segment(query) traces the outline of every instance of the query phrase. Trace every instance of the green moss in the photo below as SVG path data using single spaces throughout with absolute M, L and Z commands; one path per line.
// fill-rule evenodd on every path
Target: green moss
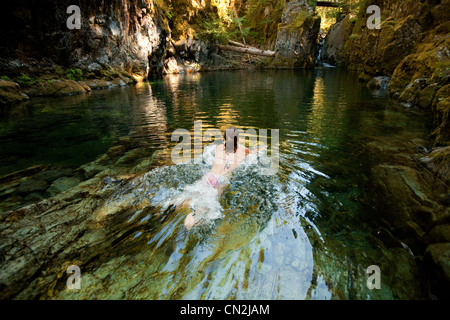
M 56 66 L 55 69 L 55 73 L 59 76 L 63 76 L 64 74 L 64 69 L 60 66 Z
M 438 90 L 435 96 L 433 103 L 432 109 L 434 114 L 435 122 L 435 128 L 432 134 L 435 139 L 435 145 L 450 145 L 450 85 L 448 84 Z
M 78 81 L 84 80 L 83 79 L 83 72 L 82 70 L 78 68 L 73 68 L 75 69 L 70 69 L 66 71 L 66 77 L 71 80 Z
M 22 73 L 21 74 L 21 75 L 16 78 L 16 81 L 20 86 L 25 87 L 30 87 L 36 83 L 36 80 L 33 79 L 26 74 Z
M 307 12 L 303 11 L 301 11 L 295 18 L 289 26 L 289 29 L 293 30 L 297 30 L 301 28 L 307 20 L 307 19 L 309 16 Z

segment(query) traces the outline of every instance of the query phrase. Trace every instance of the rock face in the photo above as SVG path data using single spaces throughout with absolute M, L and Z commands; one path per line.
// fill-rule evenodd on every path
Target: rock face
M 346 54 L 344 50 L 344 45 L 348 38 L 351 34 L 354 24 L 351 20 L 350 15 L 346 15 L 345 18 L 333 25 L 330 30 L 326 38 L 321 52 L 321 59 L 326 62 L 332 65 L 341 66 L 345 65 L 346 58 Z
M 287 3 L 281 19 L 281 23 L 278 27 L 278 32 L 275 47 L 277 53 L 272 65 L 278 68 L 306 68 L 314 66 L 314 59 L 316 54 L 318 34 L 320 27 L 320 17 L 315 14 L 314 9 L 310 6 L 308 1 L 304 0 L 300 0 Z
M 2 34 L 1 45 L 1 59 L 0 68 L 17 73 L 47 70 L 51 72 L 55 64 L 76 67 L 88 71 L 96 66 L 102 68 L 109 66 L 142 76 L 146 76 L 150 72 L 160 72 L 161 65 L 151 64 L 151 57 L 158 54 L 157 50 L 166 39 L 167 31 L 160 27 L 162 24 L 155 13 L 155 8 L 151 2 L 141 0 L 137 1 L 78 1 L 81 15 L 81 29 L 67 29 L 66 22 L 70 15 L 66 13 L 67 8 L 74 3 L 70 1 L 44 1 L 34 4 L 27 1 L 18 0 L 4 5 L 8 6 L 3 12 L 9 16 L 2 17 L 2 30 L 9 30 Z
M 350 68 L 358 70 L 370 76 L 386 75 L 390 76 L 402 59 L 412 52 L 415 42 L 424 28 L 418 21 L 418 17 L 422 11 L 422 6 L 419 1 L 408 1 L 378 0 L 367 3 L 357 15 L 349 15 L 332 28 L 326 39 L 322 53 L 322 59 L 326 62 L 340 66 L 345 65 Z M 381 10 L 381 16 L 382 22 L 381 29 L 369 29 L 366 25 L 368 16 L 365 9 L 370 5 L 378 5 Z

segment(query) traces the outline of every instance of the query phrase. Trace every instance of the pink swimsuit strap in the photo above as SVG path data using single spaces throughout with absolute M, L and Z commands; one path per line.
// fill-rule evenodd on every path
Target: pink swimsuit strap
M 212 173 L 208 173 L 206 177 L 208 181 L 211 185 L 213 188 L 217 189 L 220 184 L 216 176 Z

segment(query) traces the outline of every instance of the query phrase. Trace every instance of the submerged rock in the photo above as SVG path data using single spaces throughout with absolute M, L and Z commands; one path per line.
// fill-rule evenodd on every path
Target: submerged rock
M 17 189 L 16 189 L 18 193 L 25 194 L 31 193 L 37 191 L 44 191 L 48 186 L 47 182 L 43 180 L 31 179 L 30 180 L 26 180 L 19 185 Z
M 94 176 L 98 173 L 102 171 L 107 169 L 107 167 L 102 165 L 100 165 L 94 162 L 90 162 L 81 166 L 80 167 L 79 169 L 82 173 L 85 179 L 89 179 Z
M 148 149 L 146 148 L 135 148 L 137 149 L 132 149 L 128 151 L 115 162 L 116 165 L 130 164 L 134 163 L 140 159 L 145 158 L 143 157 L 148 156 Z
M 59 169 L 53 169 L 42 171 L 38 173 L 33 177 L 36 179 L 41 179 L 46 181 L 47 182 L 51 182 L 63 176 L 68 176 L 72 175 L 73 171 L 72 169 L 68 168 L 64 169 L 57 170 Z
M 80 179 L 73 177 L 62 177 L 53 182 L 47 191 L 53 196 L 65 191 L 66 191 L 74 187 L 80 183 Z
M 27 202 L 31 202 L 43 200 L 45 198 L 42 194 L 37 192 L 33 192 L 25 197 L 24 200 Z
M 370 81 L 368 82 L 367 87 L 370 89 L 380 90 L 384 90 L 387 89 L 388 83 L 389 85 L 390 78 L 386 76 L 377 76 L 379 77 L 375 77 Z
M 437 203 L 432 196 L 436 191 L 437 185 L 433 183 L 433 177 L 429 176 L 410 167 L 398 165 L 377 165 L 372 170 L 372 178 L 376 200 L 376 206 L 381 214 L 391 223 L 394 228 L 408 240 L 404 241 L 411 247 L 419 247 L 423 246 L 423 238 L 435 223 L 441 223 L 447 219 L 448 213 L 443 206 Z

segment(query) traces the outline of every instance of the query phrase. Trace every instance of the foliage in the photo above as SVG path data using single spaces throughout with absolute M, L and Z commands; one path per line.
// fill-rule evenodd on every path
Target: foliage
M 56 66 L 55 69 L 55 73 L 59 76 L 63 76 L 64 74 L 64 69 L 60 66 Z
M 203 37 L 207 38 L 211 40 L 218 40 L 222 42 L 227 42 L 227 40 L 235 38 L 238 34 L 239 30 L 229 28 L 227 24 L 224 20 L 220 19 L 215 19 L 211 20 L 204 20 L 200 25 L 200 29 L 197 33 L 199 37 Z
M 222 42 L 227 42 L 228 39 L 238 40 L 242 40 L 242 38 L 246 38 L 251 32 L 251 28 L 249 27 L 245 16 L 237 17 L 233 10 L 229 8 L 229 12 L 220 16 L 216 15 L 209 15 L 210 19 L 204 19 L 198 23 L 199 27 L 197 31 L 197 37 L 205 37 L 211 40 L 218 40 Z
M 66 72 L 66 77 L 71 80 L 78 81 L 84 80 L 83 79 L 83 72 L 82 70 L 78 68 L 73 68 L 75 69 L 68 69 Z
M 174 16 L 174 11 L 172 3 L 169 2 L 171 1 L 158 0 L 154 0 L 155 3 L 162 12 L 164 16 L 170 20 L 172 20 Z
M 4 75 L 0 77 L 0 79 L 8 81 L 12 81 L 11 80 L 8 76 Z
M 30 87 L 35 84 L 36 81 L 28 76 L 27 74 L 21 73 L 21 75 L 16 78 L 16 81 L 20 86 L 25 87 Z
M 278 30 L 278 24 L 281 23 L 281 19 L 285 4 L 285 1 L 281 0 L 247 0 L 245 7 L 246 7 L 245 14 L 246 19 L 243 26 L 250 28 L 251 32 L 249 32 L 250 39 L 258 43 L 263 44 L 270 42 L 274 42 L 276 38 Z

